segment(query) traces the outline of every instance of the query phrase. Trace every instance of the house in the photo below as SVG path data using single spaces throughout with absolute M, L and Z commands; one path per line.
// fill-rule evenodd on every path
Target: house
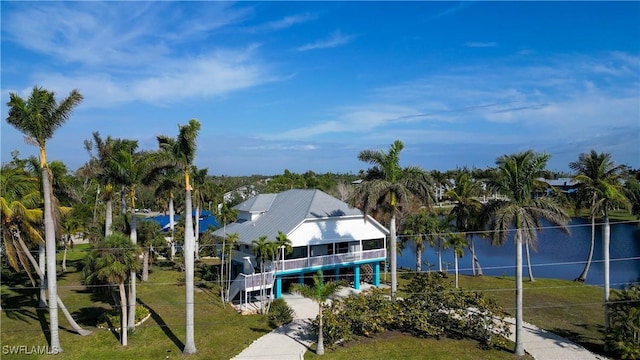
M 389 231 L 370 216 L 366 216 L 359 210 L 319 190 L 292 189 L 278 194 L 260 194 L 234 207 L 238 212 L 237 221 L 213 232 L 213 235 L 223 237 L 227 234 L 236 233 L 240 236 L 232 255 L 233 268 L 232 275 L 234 279 L 229 292 L 229 301 L 240 294 L 240 300 L 248 301 L 251 295 L 265 288 L 279 298 L 292 282 L 302 282 L 320 269 L 326 274 L 333 274 L 336 278 L 352 280 L 354 288 L 358 289 L 365 275 L 374 286 L 380 286 L 380 264 L 386 260 L 386 237 Z M 266 236 L 268 240 L 275 240 L 279 232 L 284 233 L 291 242 L 293 251 L 274 261 L 266 261 L 266 269 L 264 273 L 258 273 L 260 266 L 256 262 L 252 242 L 262 236 Z

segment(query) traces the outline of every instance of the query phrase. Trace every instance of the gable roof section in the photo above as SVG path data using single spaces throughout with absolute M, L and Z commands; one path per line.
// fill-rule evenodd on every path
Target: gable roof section
M 239 211 L 258 212 L 265 212 L 253 221 L 234 222 L 226 226 L 226 234 L 238 233 L 242 243 L 249 243 L 261 236 L 267 236 L 268 240 L 275 239 L 279 230 L 288 235 L 303 222 L 308 219 L 320 219 L 334 217 L 364 216 L 361 211 L 319 190 L 294 189 L 276 194 L 261 194 L 236 206 Z M 224 229 L 219 229 L 213 235 L 224 236 Z

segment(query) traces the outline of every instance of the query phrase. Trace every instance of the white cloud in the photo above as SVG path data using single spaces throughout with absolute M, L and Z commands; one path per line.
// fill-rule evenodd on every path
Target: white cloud
M 303 45 L 297 48 L 298 51 L 305 51 L 337 47 L 348 43 L 355 39 L 355 35 L 344 35 L 338 30 L 329 35 L 329 37 L 312 43 Z

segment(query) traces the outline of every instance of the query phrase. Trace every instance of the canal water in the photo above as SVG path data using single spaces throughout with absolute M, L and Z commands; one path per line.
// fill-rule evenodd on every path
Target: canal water
M 531 261 L 534 278 L 556 278 L 572 280 L 580 275 L 588 257 L 591 233 L 590 221 L 582 219 L 574 219 L 569 223 L 570 234 L 565 234 L 561 230 L 551 227 L 545 228 L 538 232 L 537 251 L 531 251 Z M 610 282 L 612 288 L 623 288 L 631 283 L 640 283 L 640 227 L 635 223 L 611 223 L 610 268 Z M 489 239 L 475 235 L 474 239 L 476 255 L 485 275 L 500 276 L 515 276 L 515 244 L 511 235 L 502 246 L 492 246 Z M 592 263 L 585 283 L 602 286 L 604 282 L 602 247 L 602 228 L 597 221 L 594 256 Z M 397 259 L 399 267 L 415 270 L 416 263 L 415 254 L 415 245 L 409 243 Z M 435 250 L 428 246 L 422 257 L 424 270 L 430 269 L 437 270 L 437 256 Z M 466 248 L 464 255 L 459 261 L 459 273 L 464 274 L 472 274 L 470 252 Z M 449 249 L 442 252 L 443 267 L 453 274 L 453 251 Z M 526 253 L 523 246 L 523 276 L 526 280 L 528 275 L 526 267 Z

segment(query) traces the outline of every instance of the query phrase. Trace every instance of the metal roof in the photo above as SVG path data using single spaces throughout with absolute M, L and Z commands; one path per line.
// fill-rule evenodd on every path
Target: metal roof
M 244 221 L 227 224 L 225 229 L 217 229 L 213 234 L 217 236 L 224 236 L 224 233 L 238 233 L 240 242 L 247 244 L 265 235 L 269 240 L 275 239 L 279 231 L 288 235 L 306 220 L 341 217 L 350 217 L 357 216 L 365 218 L 361 211 L 319 190 L 294 189 L 275 194 L 261 194 L 234 207 L 241 212 L 262 213 L 252 221 Z

